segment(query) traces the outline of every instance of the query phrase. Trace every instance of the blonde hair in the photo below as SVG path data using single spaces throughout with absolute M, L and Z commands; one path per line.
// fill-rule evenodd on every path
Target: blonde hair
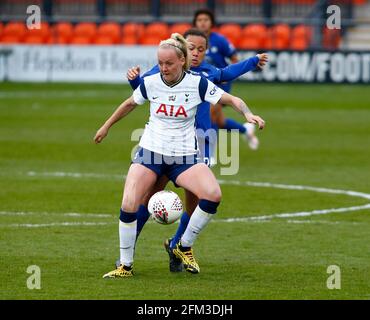
M 190 63 L 188 55 L 188 44 L 184 37 L 181 34 L 177 33 L 172 33 L 170 38 L 166 40 L 161 41 L 159 45 L 159 48 L 174 48 L 179 58 L 184 57 L 185 59 L 185 63 L 183 67 L 183 70 L 187 71 L 190 67 Z

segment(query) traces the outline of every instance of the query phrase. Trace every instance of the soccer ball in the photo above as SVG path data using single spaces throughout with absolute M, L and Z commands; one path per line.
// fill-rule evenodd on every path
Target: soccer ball
M 148 210 L 152 217 L 157 223 L 162 224 L 171 224 L 175 222 L 175 221 L 179 219 L 183 211 L 183 206 L 181 200 L 177 194 L 172 191 L 165 190 L 155 193 L 150 199 L 148 205 Z

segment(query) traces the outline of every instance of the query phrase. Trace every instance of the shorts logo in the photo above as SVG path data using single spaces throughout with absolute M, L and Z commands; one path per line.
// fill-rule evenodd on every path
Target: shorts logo
M 171 105 L 161 104 L 158 109 L 157 108 L 156 114 L 160 114 L 161 113 L 166 116 L 172 117 L 176 117 L 176 118 L 181 116 L 185 118 L 189 117 L 188 116 L 184 107 L 182 106 L 176 107 L 178 106 Z
M 209 93 L 210 95 L 214 95 L 216 93 L 217 89 L 216 85 Z

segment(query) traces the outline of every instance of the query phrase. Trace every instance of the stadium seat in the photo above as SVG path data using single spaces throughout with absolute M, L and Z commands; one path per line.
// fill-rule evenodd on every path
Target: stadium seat
M 22 42 L 25 36 L 27 30 L 25 24 L 22 22 L 10 22 L 6 24 L 3 30 L 2 37 L 13 37 L 14 40 L 14 37 L 18 38 L 18 42 Z
M 290 48 L 294 50 L 301 51 L 308 49 L 309 45 L 309 41 L 305 38 L 295 38 L 291 40 Z
M 272 26 L 270 29 L 269 36 L 271 40 L 272 48 L 278 50 L 287 49 L 289 46 L 291 30 L 290 31 L 290 26 L 286 24 L 279 24 Z
M 74 38 L 88 38 L 90 41 L 91 42 L 96 35 L 97 33 L 97 27 L 95 23 L 89 22 L 81 22 L 76 25 L 74 29 Z
M 102 40 L 104 43 L 104 39 L 106 39 L 110 38 L 113 42 L 113 44 L 118 44 L 120 41 L 121 33 L 121 29 L 119 24 L 117 23 L 111 22 L 107 22 L 102 24 L 98 27 L 97 34 L 97 35 L 101 42 Z
M 25 43 L 49 43 L 52 35 L 52 33 L 48 23 L 44 22 L 41 23 L 41 28 L 39 29 L 31 29 L 26 32 L 24 40 Z
M 124 24 L 122 27 L 122 35 L 125 36 L 136 36 L 140 38 L 144 33 L 145 29 L 145 28 L 144 24 L 140 23 L 136 23 L 131 22 Z
M 92 41 L 90 37 L 79 36 L 75 36 L 71 39 L 70 44 L 79 45 L 88 45 L 92 43 Z
M 121 31 L 122 29 L 122 40 L 121 42 L 128 45 L 137 44 L 139 41 L 143 36 L 145 31 L 145 27 L 144 24 L 130 22 L 123 25 Z
M 3 23 L 0 22 L 0 37 L 1 37 L 3 29 L 4 28 Z
M 144 45 L 149 45 L 158 46 L 160 42 L 161 41 L 165 39 L 165 38 L 157 36 L 148 36 L 144 35 L 139 41 L 139 44 Z
M 31 44 L 36 45 L 45 44 L 45 38 L 43 36 L 30 34 L 24 38 L 23 43 L 27 44 Z
M 0 43 L 5 44 L 13 44 L 20 43 L 20 39 L 18 37 L 14 36 L 10 36 L 12 35 L 8 36 L 4 36 L 0 37 Z
M 97 45 L 112 45 L 116 44 L 115 40 L 112 37 L 104 35 L 100 35 L 95 38 L 94 37 L 93 43 Z
M 260 41 L 258 39 L 254 38 L 247 38 L 243 37 L 238 43 L 237 47 L 238 49 L 247 50 L 259 50 L 261 47 Z
M 68 44 L 72 38 L 73 36 L 73 26 L 71 23 L 67 22 L 60 22 L 55 24 L 52 28 L 53 40 L 54 43 L 59 44 Z
M 291 33 L 292 39 L 303 38 L 309 41 L 311 40 L 312 34 L 312 28 L 309 26 L 304 25 L 300 24 L 302 25 L 298 25 L 293 28 Z
M 238 24 L 229 23 L 225 23 L 219 27 L 218 32 L 227 38 L 234 46 L 238 46 L 238 42 L 239 42 L 242 36 L 242 29 L 240 25 Z
M 138 40 L 136 36 L 136 35 L 134 36 L 124 36 L 122 39 L 121 43 L 127 45 L 134 45 L 138 44 Z
M 255 44 L 258 43 L 258 48 L 264 48 L 264 44 L 266 40 L 268 32 L 268 31 L 267 27 L 263 24 L 249 24 L 242 29 L 242 40 L 245 44 L 244 39 L 251 39 L 253 45 L 257 45 Z
M 189 23 L 176 23 L 169 27 L 170 34 L 175 33 L 177 33 L 184 34 L 187 30 L 191 29 L 192 25 Z
M 322 44 L 325 49 L 333 50 L 338 48 L 341 38 L 341 34 L 339 29 L 333 29 L 323 28 L 323 35 Z
M 152 22 L 145 27 L 145 37 L 154 38 L 154 37 L 158 37 L 162 40 L 164 40 L 168 38 L 169 36 L 169 29 L 167 24 L 162 22 Z

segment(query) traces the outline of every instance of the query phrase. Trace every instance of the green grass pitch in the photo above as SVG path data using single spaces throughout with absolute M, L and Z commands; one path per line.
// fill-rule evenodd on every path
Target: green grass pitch
M 151 222 L 146 225 L 137 244 L 135 259 L 135 277 L 128 279 L 102 279 L 102 275 L 111 270 L 118 255 L 118 214 L 122 195 L 123 177 L 129 167 L 131 150 L 136 143 L 130 140 L 131 131 L 143 126 L 148 117 L 148 106 L 141 106 L 112 128 L 106 140 L 98 146 L 91 142 L 96 130 L 131 91 L 127 85 L 0 83 L 0 299 L 370 299 L 370 210 L 364 206 L 370 202 L 370 95 L 368 86 L 263 84 L 236 83 L 232 92 L 245 99 L 255 113 L 265 117 L 267 127 L 259 134 L 261 145 L 257 152 L 250 151 L 240 138 L 240 169 L 236 176 L 220 176 L 218 167 L 213 169 L 218 178 L 225 180 L 222 186 L 223 200 L 215 217 L 200 236 L 194 247 L 196 257 L 201 267 L 201 274 L 171 274 L 168 270 L 168 257 L 162 245 L 164 239 L 173 234 L 177 225 L 163 226 Z M 41 289 L 27 289 L 27 268 L 35 264 L 41 269 Z M 340 289 L 327 289 L 327 267 L 336 264 L 340 269 Z M 231 108 L 226 108 L 226 115 L 242 120 Z M 261 220 L 245 219 L 259 216 L 272 216 Z M 292 185 L 314 187 L 301 189 L 288 188 Z M 293 215 L 300 212 L 309 212 L 306 216 Z M 279 212 L 294 214 L 278 217 Z M 227 218 L 243 218 L 238 222 Z M 269 183 L 252 185 L 246 182 Z M 182 198 L 183 191 L 176 189 Z M 352 195 L 349 190 L 359 192 Z

